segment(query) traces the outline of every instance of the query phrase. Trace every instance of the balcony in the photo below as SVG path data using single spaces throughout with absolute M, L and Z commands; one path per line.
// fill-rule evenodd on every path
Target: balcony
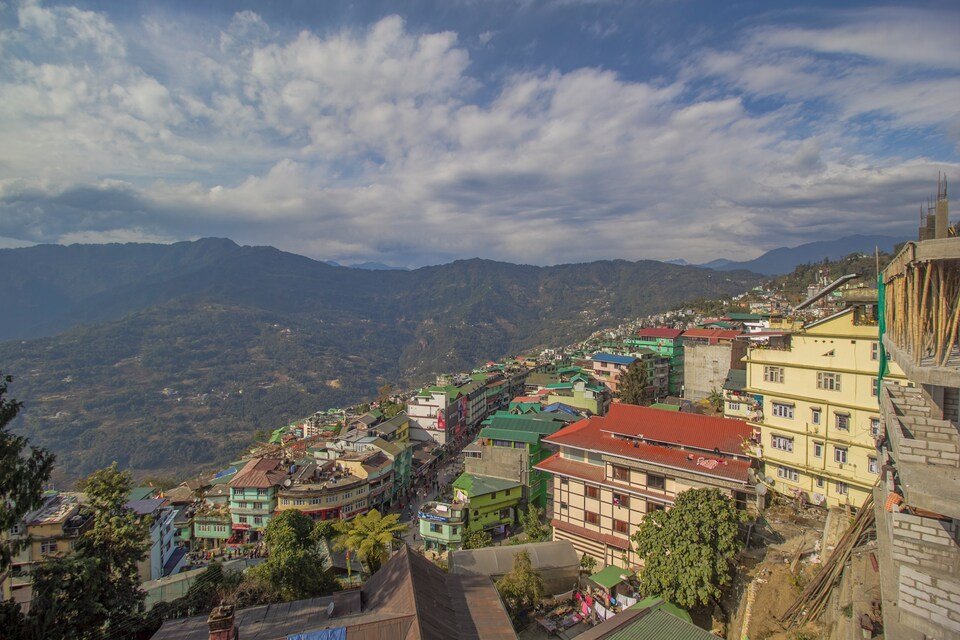
M 419 519 L 454 524 L 461 524 L 463 521 L 464 504 L 460 503 L 449 504 L 437 502 L 430 502 L 423 505 L 418 514 Z
M 914 383 L 960 388 L 960 349 L 958 345 L 958 306 L 960 302 L 960 238 L 945 238 L 907 244 L 884 270 L 886 331 L 883 338 L 885 348 Z M 938 306 L 938 300 L 946 303 Z
M 896 462 L 901 486 L 907 503 L 918 508 L 953 517 L 960 517 L 960 436 L 953 422 L 932 418 L 933 409 L 917 388 L 885 383 L 882 389 L 880 402 L 885 421 L 891 453 Z

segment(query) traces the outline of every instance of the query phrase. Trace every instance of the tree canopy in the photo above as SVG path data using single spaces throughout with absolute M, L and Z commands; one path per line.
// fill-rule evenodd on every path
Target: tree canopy
M 669 511 L 654 511 L 648 514 L 631 538 L 639 555 L 644 562 L 644 569 L 640 576 L 643 594 L 659 596 L 680 606 L 689 608 L 716 602 L 731 579 L 732 563 L 741 546 L 739 538 L 739 525 L 746 520 L 746 514 L 736 509 L 734 503 L 716 488 L 690 489 L 680 493 Z
M 515 554 L 511 571 L 496 582 L 496 588 L 507 607 L 513 615 L 536 606 L 544 598 L 545 590 L 542 578 L 532 567 L 531 558 L 526 551 Z
M 394 539 L 400 537 L 407 529 L 406 525 L 399 522 L 399 514 L 389 514 L 383 517 L 378 510 L 371 510 L 343 524 L 343 532 L 336 542 L 336 548 L 346 550 L 359 556 L 368 566 L 371 572 L 375 572 L 389 556 Z
M 649 402 L 649 377 L 646 362 L 641 359 L 636 359 L 619 378 L 618 397 L 625 403 L 639 405 Z
M 307 515 L 297 510 L 285 510 L 273 517 L 266 527 L 264 538 L 268 551 L 267 559 L 249 572 L 252 579 L 263 581 L 285 601 L 329 595 L 341 587 L 329 569 L 324 568 L 324 554 L 314 533 L 314 523 Z
M 27 438 L 10 433 L 7 428 L 23 406 L 20 401 L 5 398 L 12 376 L 0 374 L 0 532 L 6 532 L 18 524 L 27 513 L 41 505 L 43 485 L 49 478 L 53 467 L 54 455 L 45 449 L 29 446 Z M 0 539 L 0 573 L 8 566 L 13 555 L 19 552 L 27 541 L 3 535 Z
M 525 542 L 543 542 L 551 539 L 552 532 L 551 527 L 542 521 L 542 510 L 533 504 L 529 504 L 527 510 L 519 513 L 519 522 L 522 527 L 526 537 Z
M 493 540 L 491 534 L 482 530 L 465 532 L 462 538 L 462 548 L 467 550 L 487 547 L 492 545 Z

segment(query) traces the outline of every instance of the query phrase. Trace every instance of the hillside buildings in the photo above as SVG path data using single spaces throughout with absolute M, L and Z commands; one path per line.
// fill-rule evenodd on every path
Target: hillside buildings
M 640 329 L 634 338 L 629 338 L 624 342 L 628 345 L 643 349 L 647 349 L 667 360 L 668 376 L 665 393 L 656 395 L 665 395 L 680 396 L 683 390 L 684 380 L 683 368 L 684 356 L 683 342 L 681 338 L 683 330 L 664 327 Z
M 248 541 L 259 540 L 277 506 L 277 492 L 287 478 L 286 471 L 283 467 L 283 459 L 265 457 L 250 460 L 229 482 L 230 492 L 229 506 L 232 519 L 232 530 Z
M 138 565 L 142 581 L 154 580 L 177 573 L 185 563 L 186 549 L 175 544 L 175 536 L 176 532 L 175 521 L 179 511 L 162 498 L 145 498 L 126 502 L 124 506 L 135 513 L 147 525 L 149 544 L 146 557 Z
M 809 323 L 793 333 L 774 338 L 766 345 L 751 347 L 746 358 L 747 371 L 745 392 L 750 409 L 749 424 L 754 428 L 757 442 L 756 453 L 762 462 L 762 471 L 778 492 L 820 505 L 861 505 L 880 475 L 880 462 L 875 442 L 882 432 L 876 390 L 876 379 L 879 362 L 878 328 L 875 303 L 850 306 L 834 315 Z
M 747 508 L 754 495 L 750 459 L 743 448 L 752 431 L 745 422 L 623 404 L 612 404 L 607 416 L 586 418 L 544 439 L 560 450 L 536 466 L 553 476 L 553 535 L 555 540 L 569 540 L 580 554 L 586 553 L 605 565 L 637 566 L 639 561 L 629 537 L 650 510 L 670 508 L 677 494 L 689 488 L 716 487 L 732 498 L 740 508 Z
M 740 361 L 746 351 L 746 342 L 738 339 L 742 332 L 737 329 L 707 328 L 695 328 L 687 330 L 682 334 L 684 366 L 684 398 L 693 401 L 702 400 L 709 397 L 712 392 L 721 390 L 731 368 L 742 368 Z

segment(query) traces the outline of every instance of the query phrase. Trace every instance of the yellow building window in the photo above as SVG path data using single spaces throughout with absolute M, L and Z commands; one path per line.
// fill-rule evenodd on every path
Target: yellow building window
M 841 391 L 841 374 L 830 372 L 817 372 L 817 388 L 822 390 Z
M 783 367 L 773 366 L 764 366 L 764 382 L 780 383 L 784 382 L 785 375 Z

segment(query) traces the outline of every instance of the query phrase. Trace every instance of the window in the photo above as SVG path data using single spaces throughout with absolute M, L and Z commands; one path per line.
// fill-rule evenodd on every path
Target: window
M 646 513 L 650 513 L 654 511 L 664 510 L 666 508 L 663 504 L 650 501 L 646 501 Z
M 491 495 L 491 499 L 493 499 L 497 497 L 497 492 L 493 492 Z
M 786 404 L 774 402 L 772 405 L 772 412 L 773 416 L 790 419 L 794 419 L 794 406 Z
M 263 518 L 260 516 L 255 516 L 254 519 L 254 523 L 255 525 L 259 525 L 263 524 Z
M 823 442 L 813 441 L 813 454 L 815 458 L 823 458 Z
M 738 411 L 742 408 L 739 402 L 729 402 L 728 407 L 729 411 Z
M 870 420 L 870 432 L 873 437 L 878 437 L 880 434 L 880 418 L 872 417 Z
M 41 553 L 46 554 L 55 553 L 58 549 L 57 541 L 45 541 L 41 543 Z
M 843 414 L 839 413 L 835 415 L 836 423 L 836 429 L 843 431 L 849 431 L 850 425 L 850 416 L 847 414 Z
M 879 469 L 878 458 L 870 456 L 872 457 L 868 457 L 868 472 L 875 474 L 879 474 Z
M 647 488 L 663 491 L 665 490 L 665 482 L 666 478 L 663 476 L 651 474 L 647 474 Z
M 879 343 L 874 341 L 871 345 L 871 354 L 870 359 L 875 361 L 878 360 L 879 354 Z
M 825 484 L 824 478 L 820 477 L 816 477 L 815 479 L 817 488 L 823 488 Z
M 613 495 L 613 504 L 618 507 L 629 508 L 630 500 L 629 496 L 625 494 L 615 492 Z
M 246 516 L 239 516 L 238 519 L 240 523 L 246 524 L 248 521 L 248 517 Z
M 613 465 L 612 470 L 613 478 L 616 480 L 629 482 L 630 476 L 630 472 L 629 468 Z
M 817 388 L 826 390 L 837 391 L 841 391 L 841 374 L 830 372 L 817 372 Z
M 847 495 L 848 491 L 848 487 L 846 483 L 839 480 L 836 484 L 836 491 L 838 495 Z
M 836 463 L 842 464 L 847 462 L 847 457 L 848 449 L 845 447 L 834 446 L 835 455 L 834 457 Z
M 599 524 L 599 514 L 594 512 L 586 511 L 585 514 L 585 519 L 586 523 L 591 524 L 595 524 L 593 525 Z
M 779 478 L 788 480 L 794 482 L 799 482 L 799 472 L 795 469 L 787 467 L 777 467 L 777 475 Z
M 560 480 L 560 484 L 563 485 L 567 485 L 568 483 L 568 479 L 565 477 L 561 477 Z
M 442 527 L 440 524 L 432 523 L 430 525 L 430 532 L 435 533 L 441 533 L 442 531 Z
M 586 488 L 586 497 L 593 499 L 599 499 L 600 495 L 599 488 L 594 486 L 589 486 L 589 484 Z
M 771 444 L 772 448 L 788 452 L 793 452 L 794 448 L 794 442 L 792 438 L 771 434 Z
M 268 493 L 268 489 L 262 488 L 261 488 L 257 490 L 257 495 L 262 496 L 267 495 Z
M 565 502 L 560 501 L 560 508 L 561 510 L 565 510 L 568 508 L 568 504 Z
M 771 366 L 764 366 L 764 382 L 780 383 L 784 383 L 784 371 L 783 367 Z
M 618 533 L 626 534 L 628 531 L 628 523 L 625 521 L 614 519 L 613 522 L 613 530 Z
M 871 381 L 870 386 L 871 392 L 871 396 L 874 397 L 878 397 L 878 386 L 875 382 Z
M 811 423 L 817 425 L 821 424 L 821 409 L 817 408 L 813 408 L 815 409 L 811 409 Z
M 512 515 L 512 511 L 509 507 L 505 509 L 501 509 L 499 512 L 499 517 L 501 520 L 509 518 L 512 518 L 513 514 Z

